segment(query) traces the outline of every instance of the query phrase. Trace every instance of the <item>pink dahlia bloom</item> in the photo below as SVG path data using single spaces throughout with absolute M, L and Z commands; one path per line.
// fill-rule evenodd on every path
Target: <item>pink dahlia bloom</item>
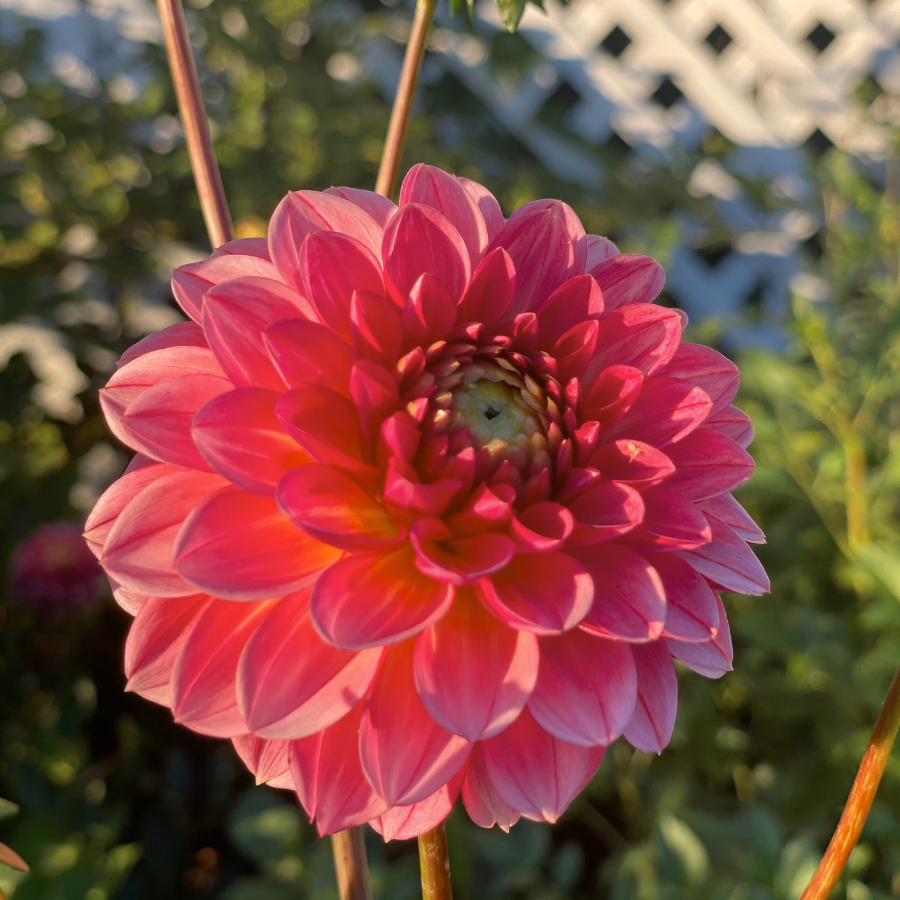
M 711 678 L 730 670 L 732 650 L 720 589 L 756 594 L 767 590 L 767 578 L 747 543 L 763 536 L 729 492 L 751 476 L 750 421 L 730 404 L 739 384 L 735 365 L 711 349 L 681 342 L 682 314 L 652 305 L 665 280 L 660 265 L 586 233 L 572 210 L 560 201 L 533 201 L 505 220 L 496 200 L 480 185 L 419 165 L 404 180 L 399 207 L 375 194 L 346 188 L 289 193 L 272 216 L 268 240 L 239 240 L 174 273 L 174 294 L 192 320 L 157 333 L 127 351 L 101 398 L 112 431 L 139 454 L 128 471 L 98 502 L 86 534 L 134 621 L 125 652 L 129 688 L 172 709 L 176 720 L 202 733 L 231 739 L 259 781 L 294 789 L 323 834 L 368 822 L 387 838 L 415 836 L 440 822 L 460 795 L 474 822 L 508 828 L 519 816 L 554 821 L 593 775 L 607 746 L 622 734 L 638 749 L 659 752 L 671 737 L 676 705 L 675 659 Z

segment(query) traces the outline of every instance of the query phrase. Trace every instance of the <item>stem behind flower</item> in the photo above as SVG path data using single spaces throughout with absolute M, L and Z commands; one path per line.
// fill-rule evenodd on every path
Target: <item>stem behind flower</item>
M 442 823 L 432 830 L 418 837 L 423 900 L 452 900 L 451 882 L 448 850 L 445 827 Z
M 356 827 L 334 834 L 332 838 L 340 900 L 372 900 L 372 892 L 369 877 L 363 831 L 361 827 Z

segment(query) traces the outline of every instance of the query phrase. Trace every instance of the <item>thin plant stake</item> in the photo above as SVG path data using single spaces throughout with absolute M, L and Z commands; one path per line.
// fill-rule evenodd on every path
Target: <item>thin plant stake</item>
M 418 838 L 419 855 L 421 875 L 423 900 L 452 900 L 451 882 L 448 849 L 445 827 L 442 822 L 437 827 Z

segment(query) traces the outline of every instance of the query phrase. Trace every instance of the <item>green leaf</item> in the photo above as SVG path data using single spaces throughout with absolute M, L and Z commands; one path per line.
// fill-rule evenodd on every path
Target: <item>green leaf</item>
M 0 820 L 10 818 L 18 814 L 20 810 L 19 806 L 11 801 L 0 797 Z
M 871 574 L 890 593 L 900 601 L 900 559 L 896 547 L 882 543 L 871 543 L 857 548 L 854 552 L 854 560 Z
M 527 0 L 496 0 L 498 8 L 501 18 L 510 32 L 515 32 L 522 18 Z

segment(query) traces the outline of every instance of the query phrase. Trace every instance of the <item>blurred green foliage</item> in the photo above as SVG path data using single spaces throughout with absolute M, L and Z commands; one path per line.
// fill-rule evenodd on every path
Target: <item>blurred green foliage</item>
M 761 554 L 774 582 L 769 598 L 727 598 L 736 644 L 736 671 L 718 682 L 683 676 L 678 721 L 671 747 L 659 759 L 613 745 L 592 785 L 554 828 L 522 821 L 509 835 L 477 829 L 457 810 L 448 823 L 457 900 L 603 898 L 626 900 L 789 900 L 799 895 L 834 825 L 900 651 L 900 335 L 897 263 L 900 231 L 896 169 L 886 190 L 848 157 L 832 154 L 819 166 L 820 200 L 826 222 L 820 258 L 794 298 L 786 354 L 745 354 L 742 404 L 756 421 L 758 473 L 741 495 L 770 537 Z M 172 266 L 208 252 L 162 51 L 152 44 L 108 78 L 47 79 L 42 31 L 29 26 L 0 47 L 0 349 L 0 398 L 0 509 L 2 558 L 40 522 L 81 516 L 128 458 L 106 433 L 95 397 L 121 351 L 141 335 L 177 319 L 166 284 Z M 230 747 L 175 727 L 166 711 L 124 693 L 120 659 L 128 618 L 111 603 L 68 618 L 48 618 L 7 595 L 0 634 L 0 794 L 22 806 L 20 814 L 0 821 L 0 837 L 32 863 L 29 876 L 0 869 L 0 890 L 19 900 L 86 900 L 213 897 L 228 900 L 336 897 L 329 844 L 317 839 L 290 794 L 255 787 Z M 227 192 L 240 235 L 262 234 L 266 218 L 286 190 L 339 184 L 372 187 L 390 110 L 361 72 L 365 41 L 403 42 L 406 14 L 371 0 L 360 7 L 309 0 L 199 0 L 190 15 Z M 707 240 L 720 238 L 726 226 L 682 187 L 697 155 L 651 164 L 611 146 L 595 151 L 607 178 L 586 192 L 549 175 L 449 73 L 425 82 L 404 162 L 427 161 L 487 183 L 508 211 L 541 195 L 571 202 L 591 232 L 610 234 L 623 248 L 667 257 L 687 208 L 707 224 Z M 892 761 L 862 841 L 836 896 L 849 900 L 900 897 L 900 763 Z M 416 848 L 369 837 L 375 896 L 401 900 L 418 895 Z M 518 35 L 496 34 L 490 58 L 499 78 L 519 78 L 532 52 Z M 699 153 L 721 158 L 730 146 L 713 133 Z M 714 341 L 718 325 L 706 322 L 693 336 Z

